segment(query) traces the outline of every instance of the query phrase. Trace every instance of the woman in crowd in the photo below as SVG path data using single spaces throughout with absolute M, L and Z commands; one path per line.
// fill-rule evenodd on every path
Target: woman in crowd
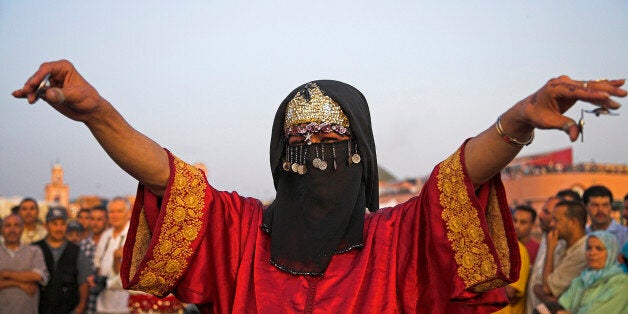
M 628 289 L 628 274 L 624 273 L 617 259 L 619 251 L 617 240 L 614 235 L 605 231 L 596 231 L 589 234 L 587 238 L 585 253 L 587 267 L 580 276 L 573 280 L 567 291 L 560 297 L 559 302 L 562 307 L 568 311 L 560 311 L 557 313 L 628 313 L 628 299 L 625 294 Z

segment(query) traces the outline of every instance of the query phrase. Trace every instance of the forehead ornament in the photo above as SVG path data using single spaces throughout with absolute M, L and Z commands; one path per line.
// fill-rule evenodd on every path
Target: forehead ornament
M 309 137 L 313 133 L 323 132 L 327 133 L 331 132 L 335 132 L 342 135 L 349 132 L 349 121 L 339 105 L 332 99 L 328 96 L 326 96 L 316 83 L 311 82 L 306 84 L 302 90 L 298 92 L 288 104 L 286 110 L 284 122 L 284 128 L 285 136 L 298 135 L 306 137 L 306 142 L 310 145 Z

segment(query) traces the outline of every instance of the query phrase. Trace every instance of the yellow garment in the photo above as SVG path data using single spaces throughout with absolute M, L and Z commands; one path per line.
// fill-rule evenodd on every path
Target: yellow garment
M 508 286 L 516 290 L 516 297 L 518 297 L 517 301 L 494 313 L 507 314 L 509 313 L 514 314 L 521 314 L 525 313 L 526 297 L 526 289 L 530 268 L 530 262 L 529 255 L 526 248 L 522 243 L 518 241 L 519 248 L 521 259 L 521 266 L 519 280 L 513 283 Z

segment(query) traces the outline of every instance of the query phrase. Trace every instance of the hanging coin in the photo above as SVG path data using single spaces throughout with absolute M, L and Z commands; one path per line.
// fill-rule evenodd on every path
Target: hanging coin
M 351 160 L 352 162 L 358 164 L 356 163 L 360 163 L 361 159 L 360 155 L 356 153 L 351 156 Z
M 319 163 L 319 167 L 317 167 L 321 170 L 326 170 L 327 168 L 327 162 L 323 161 L 322 161 Z
M 291 169 L 291 163 L 287 161 L 286 160 L 283 164 L 283 169 L 284 171 L 288 171 L 288 173 Z
M 298 165 L 297 163 L 293 163 L 291 166 L 292 171 L 294 172 L 298 172 Z
M 307 172 L 306 167 L 305 165 L 299 165 L 298 168 L 298 174 L 303 175 Z
M 319 166 L 322 160 L 319 158 L 317 157 L 313 159 L 312 163 L 315 168 L 319 168 Z

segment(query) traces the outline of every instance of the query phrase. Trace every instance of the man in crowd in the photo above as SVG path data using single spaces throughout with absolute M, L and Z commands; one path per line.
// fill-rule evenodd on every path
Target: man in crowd
M 547 234 L 551 229 L 552 219 L 552 215 L 555 205 L 562 200 L 557 197 L 550 197 L 544 203 L 538 215 L 539 221 L 539 225 L 542 231 L 542 237 L 536 258 L 535 258 L 527 288 L 526 301 L 526 313 L 530 314 L 541 301 L 536 296 L 534 292 L 534 286 L 543 283 L 543 266 L 545 262 L 545 258 L 547 251 Z M 559 245 L 564 248 L 564 241 L 560 241 Z
M 48 273 L 42 253 L 39 247 L 21 244 L 20 239 L 24 227 L 21 217 L 15 214 L 11 214 L 2 221 L 2 225 L 1 232 L 5 242 L 0 244 L 0 314 L 11 314 L 15 313 L 32 314 L 38 313 L 39 295 L 39 291 L 38 284 L 46 285 L 48 281 Z
M 82 208 L 78 213 L 76 219 L 83 227 L 83 231 L 81 234 L 81 240 L 85 239 L 89 236 L 90 232 L 90 209 L 86 208 Z
M 543 280 L 542 284 L 537 284 L 534 288 L 534 292 L 538 298 L 544 302 L 557 302 L 558 298 L 569 286 L 572 280 L 579 275 L 586 266 L 585 251 L 586 234 L 585 229 L 587 215 L 583 203 L 576 201 L 568 201 L 564 200 L 557 203 L 554 208 L 552 218 L 552 229 L 547 235 L 547 251 L 543 268 Z M 559 262 L 554 263 L 555 253 L 558 246 L 559 239 L 565 240 L 566 248 Z
M 580 195 L 575 191 L 571 189 L 566 189 L 558 192 L 557 191 L 556 197 L 557 197 L 564 200 L 577 201 L 582 201 L 582 199 Z
M 93 265 L 94 262 L 94 256 L 97 245 L 108 225 L 108 219 L 106 207 L 99 205 L 90 210 L 89 225 L 90 235 L 80 243 L 80 247 Z M 97 291 L 90 287 L 88 300 L 86 309 L 86 313 L 90 314 L 96 312 L 96 302 L 98 294 Z M 88 282 L 93 282 L 93 276 L 88 277 Z M 93 267 L 93 273 L 97 270 Z
M 531 231 L 536 219 L 537 213 L 532 207 L 525 205 L 520 205 L 514 208 L 513 215 L 513 220 L 516 234 L 519 241 L 526 247 L 529 257 L 531 261 L 535 261 L 540 244 L 535 240 L 531 236 Z
M 106 282 L 104 288 L 98 295 L 96 305 L 97 312 L 116 313 L 128 313 L 128 305 L 129 293 L 123 289 L 120 274 L 120 270 L 124 243 L 126 239 L 131 215 L 131 204 L 126 198 L 120 197 L 116 197 L 109 202 L 107 206 L 107 213 L 109 220 L 110 228 L 105 231 L 98 243 L 94 257 L 94 264 L 97 271 L 97 276 L 93 280 L 90 276 L 90 286 L 95 287 L 100 284 L 98 278 L 106 278 Z
M 22 220 L 24 224 L 24 229 L 22 234 L 21 243 L 27 245 L 43 239 L 45 238 L 47 233 L 45 228 L 39 219 L 39 208 L 37 203 L 35 199 L 28 197 L 22 200 L 19 205 L 18 213 Z
M 615 235 L 618 241 L 619 247 L 622 247 L 628 240 L 628 227 L 623 226 L 615 221 L 611 216 L 613 197 L 612 193 L 607 187 L 600 185 L 594 185 L 585 190 L 583 194 L 583 200 L 585 204 L 592 224 L 586 228 L 587 233 L 592 231 L 605 230 Z
M 67 223 L 67 211 L 61 207 L 50 208 L 46 216 L 46 226 L 48 233 L 45 239 L 34 243 L 42 249 L 50 277 L 49 284 L 41 287 L 41 297 L 39 309 L 40 314 L 55 313 L 84 313 L 88 294 L 88 288 L 86 279 L 93 267 L 79 247 L 66 239 Z
M 74 244 L 79 245 L 82 240 L 85 239 L 81 236 L 84 234 L 84 228 L 82 224 L 75 220 L 70 220 L 67 225 L 67 229 L 66 236 L 67 240 L 73 243 Z

